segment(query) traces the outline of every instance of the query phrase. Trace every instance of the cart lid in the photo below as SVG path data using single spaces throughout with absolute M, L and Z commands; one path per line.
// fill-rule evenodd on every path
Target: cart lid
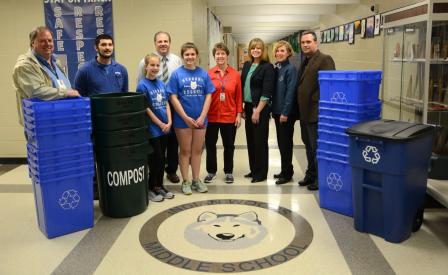
M 354 125 L 346 130 L 346 133 L 352 136 L 360 136 L 371 137 L 389 140 L 398 141 L 406 141 L 423 136 L 424 135 L 433 133 L 434 127 L 430 125 L 421 124 L 405 122 L 401 121 L 389 120 L 377 120 L 365 122 Z

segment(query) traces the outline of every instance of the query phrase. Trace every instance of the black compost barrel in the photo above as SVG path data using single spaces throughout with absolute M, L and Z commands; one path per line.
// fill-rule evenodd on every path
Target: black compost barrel
M 131 93 L 111 93 L 102 94 L 91 97 L 94 146 L 96 161 L 96 169 L 100 203 L 101 209 L 104 215 L 117 218 L 134 216 L 143 212 L 148 206 L 148 154 L 153 151 L 148 142 L 149 134 L 148 129 L 149 119 L 146 113 L 147 101 L 143 94 Z

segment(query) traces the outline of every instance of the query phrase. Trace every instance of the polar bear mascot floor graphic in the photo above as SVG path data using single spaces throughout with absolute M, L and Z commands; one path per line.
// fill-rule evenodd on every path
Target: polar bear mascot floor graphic
M 226 250 L 247 248 L 258 243 L 266 236 L 267 232 L 266 228 L 263 226 L 256 213 L 252 211 L 239 214 L 217 214 L 209 211 L 201 213 L 198 217 L 197 221 L 187 226 L 184 235 L 186 240 L 199 247 L 205 249 L 221 249 Z

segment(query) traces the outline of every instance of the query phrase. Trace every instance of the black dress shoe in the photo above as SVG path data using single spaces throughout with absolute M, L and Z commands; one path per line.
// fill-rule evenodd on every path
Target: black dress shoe
M 298 184 L 300 186 L 306 186 L 311 184 L 314 183 L 314 180 L 307 176 L 305 176 L 305 178 L 299 181 Z
M 250 171 L 248 174 L 244 175 L 244 178 L 252 178 L 252 174 Z
M 179 183 L 180 181 L 180 180 L 176 173 L 167 173 L 166 178 L 167 176 L 167 179 L 173 183 Z
M 276 174 L 275 173 L 273 177 L 276 179 L 282 178 L 283 176 L 284 175 L 280 172 L 281 173 Z
M 307 188 L 308 190 L 313 191 L 318 190 L 319 188 L 317 183 L 315 182 L 310 184 L 307 186 Z
M 279 185 L 287 183 L 291 181 L 291 178 L 280 178 L 274 183 L 277 185 Z
M 266 178 L 254 178 L 251 180 L 251 184 L 252 183 L 262 182 L 266 180 Z

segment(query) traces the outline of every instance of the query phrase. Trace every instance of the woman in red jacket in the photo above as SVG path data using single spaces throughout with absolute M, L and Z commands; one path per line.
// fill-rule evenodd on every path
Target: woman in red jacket
M 236 131 L 240 124 L 242 109 L 242 92 L 240 75 L 235 69 L 228 65 L 228 60 L 229 50 L 224 43 L 216 43 L 212 51 L 214 57 L 217 65 L 209 70 L 208 73 L 215 87 L 215 93 L 212 94 L 212 100 L 208 114 L 208 124 L 205 137 L 206 149 L 206 169 L 208 173 L 204 180 L 205 183 L 211 183 L 216 177 L 217 168 L 216 145 L 218 138 L 218 132 L 220 132 L 224 148 L 224 163 L 225 183 L 234 183 L 233 170 L 233 166 L 234 146 Z

